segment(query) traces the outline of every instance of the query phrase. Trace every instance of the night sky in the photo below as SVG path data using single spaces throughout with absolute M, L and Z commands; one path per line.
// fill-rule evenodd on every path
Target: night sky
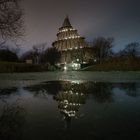
M 31 49 L 32 45 L 40 43 L 47 42 L 49 48 L 52 42 L 56 39 L 56 34 L 58 31 L 59 27 L 61 27 L 65 17 L 69 15 L 71 23 L 75 29 L 78 29 L 80 36 L 84 36 L 87 41 L 91 41 L 95 38 L 99 36 L 110 37 L 115 37 L 115 51 L 123 48 L 128 42 L 136 41 L 140 42 L 140 0 L 23 0 L 22 5 L 24 10 L 25 16 L 25 29 L 26 31 L 22 47 L 23 50 Z

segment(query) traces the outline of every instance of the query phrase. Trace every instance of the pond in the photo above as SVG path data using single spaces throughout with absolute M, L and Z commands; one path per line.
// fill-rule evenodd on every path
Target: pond
M 97 140 L 102 139 L 102 140 L 135 139 L 140 139 L 140 85 L 139 74 L 113 73 L 91 73 L 73 72 L 71 73 L 57 73 L 19 74 L 4 74 L 0 75 L 0 114 L 0 140 L 39 140 L 49 139 L 50 140 L 60 139 L 64 140 L 79 139 L 84 140 L 93 139 Z

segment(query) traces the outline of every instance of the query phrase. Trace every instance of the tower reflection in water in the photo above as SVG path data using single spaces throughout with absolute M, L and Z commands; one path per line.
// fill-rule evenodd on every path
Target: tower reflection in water
M 97 102 L 98 104 L 102 104 L 106 103 L 106 105 L 109 103 L 115 102 L 116 98 L 114 98 L 114 91 L 117 89 L 124 91 L 125 95 L 133 97 L 137 97 L 139 92 L 138 88 L 138 84 L 134 83 L 113 83 L 90 81 L 46 81 L 48 82 L 43 82 L 37 85 L 26 87 L 23 89 L 30 91 L 30 92 L 35 95 L 33 96 L 38 98 L 40 97 L 47 98 L 48 95 L 51 95 L 56 102 L 57 100 L 58 106 L 58 108 L 66 124 L 65 126 L 68 128 L 70 126 L 72 119 L 78 118 L 78 117 L 81 112 L 81 106 L 85 104 L 87 99 L 89 99 L 93 102 Z
M 58 108 L 66 124 L 65 126 L 66 128 L 70 127 L 70 126 L 72 119 L 77 118 L 78 118 L 79 114 L 80 107 L 86 103 L 86 100 L 89 95 L 95 102 L 103 103 L 106 102 L 112 102 L 112 84 L 110 83 L 95 82 L 85 81 L 48 81 L 39 84 L 28 87 L 23 88 L 33 93 L 35 97 L 43 97 L 48 95 L 52 95 L 54 100 L 58 102 Z
M 72 118 L 77 118 L 78 116 L 77 117 L 77 113 L 79 110 L 81 105 L 85 104 L 87 93 L 85 90 L 86 88 L 85 89 L 86 84 L 82 82 L 77 81 L 73 82 L 66 81 L 60 84 L 62 85 L 61 90 L 58 94 L 54 96 L 54 98 L 58 103 L 58 109 L 59 109 L 61 114 L 63 115 L 63 119 L 64 119 L 66 123 L 65 127 L 68 128 L 70 126 Z
M 102 136 L 113 139 L 116 133 L 119 139 L 127 135 L 128 135 L 128 139 L 136 134 L 139 136 L 139 118 L 140 114 L 139 112 L 140 88 L 139 83 L 116 83 L 89 81 L 48 81 L 32 85 L 20 88 L 21 87 L 9 88 L 0 88 L 0 140 L 27 139 L 33 138 L 35 139 L 47 137 L 47 138 L 52 139 L 56 136 L 58 139 L 58 136 L 64 139 L 71 139 L 74 137 L 82 139 L 86 138 L 90 139 L 94 138 L 99 138 Z M 64 129 L 64 125 L 65 123 L 65 128 L 69 128 L 71 125 L 71 129 Z M 60 122 L 62 117 L 64 122 Z M 124 128 L 124 123 L 121 122 L 125 122 L 126 126 Z M 85 112 L 84 118 L 81 118 Z M 61 113 L 62 116 L 58 118 L 59 117 Z

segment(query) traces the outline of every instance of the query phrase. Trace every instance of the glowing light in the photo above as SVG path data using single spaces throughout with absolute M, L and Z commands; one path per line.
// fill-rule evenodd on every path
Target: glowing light
M 77 63 L 72 63 L 72 68 L 75 70 L 77 70 L 81 68 L 81 64 Z M 80 59 L 76 60 L 79 61 L 79 60 Z
M 62 29 L 64 30 L 60 30 L 59 33 L 66 32 L 69 30 L 67 29 Z
M 71 36 L 69 37 L 65 37 L 64 40 L 71 39 L 81 38 L 79 37 L 81 36 Z M 62 40 L 64 39 L 59 39 Z
M 64 103 L 67 104 L 68 104 L 68 100 L 64 100 Z
M 70 31 L 76 30 L 74 29 L 70 29 Z
M 83 62 L 83 64 L 86 64 L 88 62 Z
M 64 70 L 67 70 L 67 68 L 68 67 L 64 66 Z

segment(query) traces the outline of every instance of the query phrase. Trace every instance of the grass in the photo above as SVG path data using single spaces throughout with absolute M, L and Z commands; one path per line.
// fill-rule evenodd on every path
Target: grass
M 126 61 L 120 60 L 122 61 L 107 61 L 100 64 L 93 65 L 82 69 L 82 70 L 87 71 L 140 71 L 140 61 L 137 60 L 133 61 Z
M 140 71 L 140 62 L 139 58 L 138 60 L 131 60 L 131 61 L 126 60 L 122 60 L 118 59 L 120 60 L 114 60 L 104 61 L 103 63 L 90 66 L 89 66 L 80 70 L 84 71 Z M 53 68 L 49 68 L 49 67 L 44 65 L 30 64 L 23 63 L 9 62 L 0 62 L 0 73 L 11 73 L 18 72 L 16 73 L 30 72 L 42 72 L 50 70 L 57 70 Z
M 46 66 L 40 65 L 22 63 L 10 62 L 0 62 L 0 73 L 6 73 L 21 72 L 36 72 L 47 71 L 48 69 Z

